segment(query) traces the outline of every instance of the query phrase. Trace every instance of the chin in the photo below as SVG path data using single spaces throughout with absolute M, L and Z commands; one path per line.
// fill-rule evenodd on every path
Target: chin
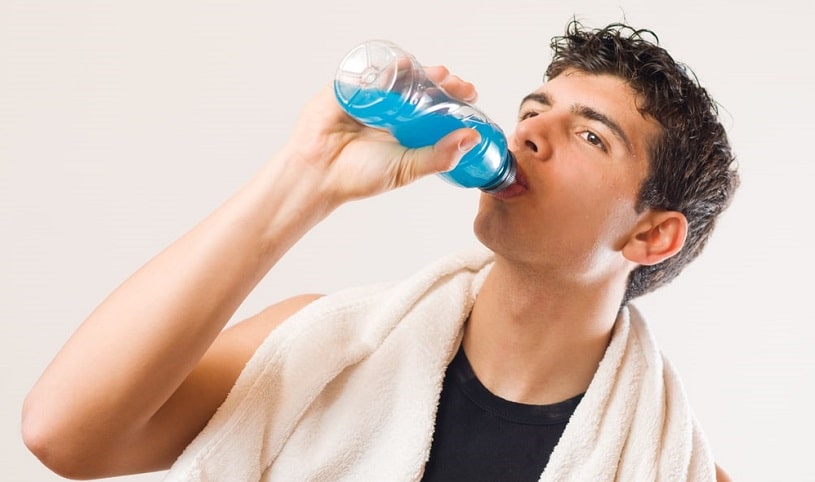
M 508 260 L 513 260 L 523 264 L 536 262 L 541 249 L 537 246 L 541 233 L 532 232 L 527 224 L 521 221 L 516 213 L 508 213 L 505 205 L 489 199 L 482 201 L 473 222 L 473 232 L 479 242 L 498 256 Z
M 479 209 L 473 223 L 473 232 L 478 241 L 493 252 L 499 252 L 503 251 L 503 244 L 508 242 L 510 238 L 506 225 L 502 221 L 502 216 L 494 211 Z

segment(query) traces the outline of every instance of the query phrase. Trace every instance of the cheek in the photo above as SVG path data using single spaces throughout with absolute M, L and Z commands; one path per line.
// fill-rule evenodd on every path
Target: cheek
M 606 219 L 614 210 L 612 205 L 616 203 L 615 197 L 619 194 L 617 182 L 601 175 L 593 169 L 572 169 L 562 173 L 559 177 L 559 182 L 557 186 L 553 186 L 552 194 L 558 206 L 558 211 L 563 212 L 564 218 L 580 223 L 587 223 L 593 225 L 603 224 Z
M 595 215 L 598 223 L 598 243 L 611 250 L 619 251 L 627 240 L 629 233 L 637 221 L 638 217 L 635 207 L 636 203 L 635 195 L 626 186 L 608 185 L 604 191 L 596 199 Z
M 569 184 L 568 202 L 564 203 L 564 211 L 578 226 L 574 227 L 596 238 L 597 244 L 617 246 L 621 235 L 627 231 L 635 219 L 635 194 L 631 186 L 617 178 L 608 176 L 593 176 L 589 174 L 574 179 Z

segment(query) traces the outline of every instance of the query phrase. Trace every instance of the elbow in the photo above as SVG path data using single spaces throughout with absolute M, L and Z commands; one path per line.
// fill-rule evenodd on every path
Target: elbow
M 63 423 L 53 420 L 54 416 L 48 416 L 43 410 L 39 410 L 34 404 L 26 400 L 23 410 L 21 428 L 22 439 L 28 449 L 43 465 L 56 474 L 62 477 L 75 480 L 97 478 L 101 476 L 96 470 L 100 462 L 99 457 L 88 456 L 88 450 L 83 449 L 87 441 L 81 436 L 64 427 Z
M 72 458 L 62 447 L 58 437 L 31 416 L 24 416 L 22 424 L 22 434 L 23 442 L 31 453 L 46 467 L 58 475 L 70 479 L 77 479 L 81 478 L 77 472 L 75 467 L 72 463 Z

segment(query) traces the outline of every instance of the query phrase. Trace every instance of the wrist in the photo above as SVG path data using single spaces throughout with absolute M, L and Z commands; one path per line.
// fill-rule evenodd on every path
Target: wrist
M 269 247 L 286 249 L 310 229 L 330 214 L 340 204 L 323 190 L 324 178 L 318 170 L 301 162 L 290 152 L 283 151 L 272 157 L 237 196 L 254 207 L 244 211 L 251 219 L 246 219 L 260 230 L 259 235 Z

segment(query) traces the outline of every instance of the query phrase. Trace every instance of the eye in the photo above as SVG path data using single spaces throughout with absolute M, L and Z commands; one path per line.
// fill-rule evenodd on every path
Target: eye
M 579 134 L 588 142 L 588 143 L 600 149 L 605 152 L 607 151 L 607 147 L 603 141 L 599 136 L 594 133 L 590 131 L 584 131 Z
M 538 112 L 530 110 L 526 110 L 528 111 L 522 111 L 519 115 L 519 121 L 522 121 L 532 117 L 538 116 Z

